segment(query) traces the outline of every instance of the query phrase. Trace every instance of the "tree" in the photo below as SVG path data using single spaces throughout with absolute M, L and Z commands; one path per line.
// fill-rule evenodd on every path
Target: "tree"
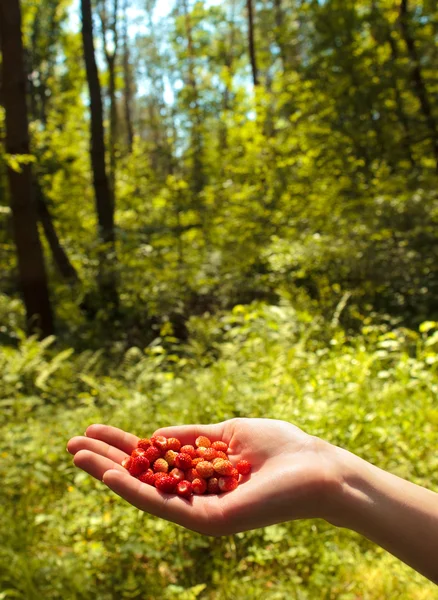
M 126 130 L 128 153 L 132 153 L 134 136 L 132 112 L 132 104 L 133 88 L 132 73 L 130 61 L 130 51 L 128 37 L 128 26 L 129 22 L 128 17 L 128 0 L 125 0 L 123 14 L 123 68 L 124 90 L 124 109 Z
M 116 67 L 118 52 L 119 41 L 118 26 L 118 14 L 119 4 L 118 0 L 112 0 L 112 10 L 107 10 L 107 0 L 99 0 L 98 5 L 98 10 L 101 23 L 102 39 L 103 49 L 108 71 L 109 82 L 108 89 L 108 93 L 110 104 L 109 150 L 110 159 L 109 166 L 110 191 L 113 205 L 115 205 L 116 167 L 116 149 L 117 127 L 118 120 L 117 115 L 116 92 Z
M 81 0 L 82 28 L 82 34 L 85 64 L 90 97 L 91 127 L 91 158 L 99 233 L 99 238 L 101 245 L 99 252 L 99 289 L 102 296 L 103 305 L 107 308 L 114 309 L 118 306 L 118 297 L 114 267 L 116 262 L 115 253 L 114 206 L 112 200 L 109 183 L 106 171 L 103 120 L 103 105 L 99 78 L 95 55 L 91 4 L 91 0 Z
M 32 75 L 28 77 L 29 87 L 30 121 L 38 121 L 39 130 L 46 131 L 51 97 L 49 81 L 54 78 L 58 44 L 62 23 L 62 19 L 67 17 L 66 11 L 60 11 L 60 0 L 49 0 L 37 6 L 32 24 L 31 44 L 26 53 L 29 67 L 25 70 Z M 49 207 L 49 202 L 39 181 L 41 172 L 44 167 L 44 162 L 41 157 L 48 149 L 48 144 L 37 149 L 38 166 L 37 171 L 34 175 L 33 182 L 36 198 L 38 216 L 51 251 L 54 262 L 60 275 L 69 282 L 79 282 L 79 277 L 59 239 Z M 53 165 L 50 171 L 53 176 Z
M 26 98 L 26 79 L 24 63 L 24 53 L 21 28 L 21 13 L 19 0 L 0 0 L 0 40 L 3 63 L 2 81 L 3 85 L 3 99 L 6 116 L 6 151 L 9 156 L 19 163 L 15 166 L 9 165 L 8 172 L 11 194 L 11 206 L 14 235 L 17 252 L 20 285 L 26 309 L 28 332 L 38 332 L 43 338 L 54 332 L 53 318 L 49 296 L 48 284 L 42 248 L 37 227 L 37 210 L 32 182 L 32 177 Z
M 248 37 L 249 53 L 252 71 L 253 83 L 255 87 L 259 85 L 259 80 L 257 62 L 255 45 L 254 26 L 254 16 L 253 5 L 252 0 L 247 0 L 248 31 Z
M 407 48 L 411 64 L 411 73 L 412 81 L 415 92 L 420 104 L 424 119 L 428 127 L 437 169 L 438 172 L 438 129 L 432 109 L 421 66 L 421 61 L 417 49 L 414 36 L 411 31 L 410 25 L 409 14 L 408 0 L 402 0 L 400 6 L 400 11 L 399 15 L 401 32 Z

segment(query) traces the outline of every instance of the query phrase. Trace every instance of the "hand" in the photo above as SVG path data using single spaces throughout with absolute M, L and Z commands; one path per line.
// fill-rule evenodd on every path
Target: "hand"
M 139 438 L 116 428 L 104 425 L 91 425 L 86 432 L 86 436 L 72 438 L 68 444 L 67 450 L 75 455 L 74 464 L 104 483 L 112 490 L 131 504 L 143 511 L 207 535 L 218 536 L 254 529 L 286 521 L 304 518 L 330 518 L 333 496 L 339 486 L 339 479 L 329 444 L 307 434 L 287 422 L 265 419 L 246 419 L 238 418 L 212 425 L 193 425 L 170 427 L 157 430 L 154 435 L 178 438 L 184 444 L 193 444 L 198 435 L 205 435 L 213 440 L 223 440 L 228 444 L 231 462 L 235 464 L 242 459 L 250 460 L 253 468 L 250 475 L 243 480 L 236 490 L 225 494 L 195 496 L 189 501 L 176 496 L 165 494 L 131 476 L 121 465 L 122 460 L 136 447 Z

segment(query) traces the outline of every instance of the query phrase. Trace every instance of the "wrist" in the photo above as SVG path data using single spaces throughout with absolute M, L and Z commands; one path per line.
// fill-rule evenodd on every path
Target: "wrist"
M 361 528 L 361 516 L 367 513 L 372 507 L 374 503 L 372 495 L 374 471 L 378 471 L 378 469 L 357 456 L 339 447 L 328 444 L 327 454 L 330 458 L 331 468 L 331 479 L 326 496 L 326 510 L 323 518 L 334 526 L 345 528 L 360 532 Z

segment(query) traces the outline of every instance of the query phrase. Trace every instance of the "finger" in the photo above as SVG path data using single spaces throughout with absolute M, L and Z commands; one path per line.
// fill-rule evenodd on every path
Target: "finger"
M 203 424 L 185 425 L 162 428 L 154 432 L 154 435 L 161 435 L 167 437 L 175 437 L 180 440 L 182 444 L 194 444 L 196 438 L 202 435 L 206 436 L 212 441 L 223 440 L 225 431 L 225 422 L 222 423 L 205 425 Z
M 105 472 L 112 469 L 125 473 L 126 471 L 121 465 L 108 458 L 102 456 L 88 450 L 81 450 L 74 456 L 74 464 L 100 481 L 101 481 Z
M 88 450 L 107 458 L 121 465 L 122 460 L 128 456 L 128 454 L 106 443 L 99 440 L 82 436 L 71 438 L 67 445 L 67 450 L 73 455 L 82 450 Z
M 99 424 L 93 424 L 86 429 L 86 436 L 92 438 L 100 440 L 107 443 L 112 446 L 119 449 L 128 454 L 130 454 L 136 448 L 139 438 L 134 435 L 115 427 Z
M 199 505 L 204 501 L 209 500 L 209 497 L 201 498 L 195 495 L 190 502 L 179 497 L 161 493 L 152 486 L 141 482 L 125 472 L 121 472 L 118 470 L 108 470 L 103 477 L 103 482 L 113 491 L 132 505 L 143 511 L 160 518 L 176 523 L 192 530 L 199 531 L 202 529 L 204 520 L 203 518 L 204 512 Z

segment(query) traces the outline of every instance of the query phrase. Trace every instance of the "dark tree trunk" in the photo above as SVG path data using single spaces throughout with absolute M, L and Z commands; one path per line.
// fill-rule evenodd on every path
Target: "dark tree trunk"
M 411 65 L 411 75 L 415 93 L 419 101 L 424 118 L 430 133 L 430 136 L 437 169 L 438 171 L 438 131 L 437 124 L 434 117 L 425 82 L 421 67 L 421 64 L 414 38 L 410 30 L 409 23 L 409 15 L 408 0 L 402 0 L 400 6 L 400 25 L 403 38 L 407 47 Z
M 203 159 L 202 119 L 199 101 L 199 93 L 196 79 L 194 59 L 195 55 L 192 31 L 192 23 L 187 0 L 182 1 L 186 28 L 188 57 L 187 61 L 188 67 L 188 77 L 191 90 L 191 104 L 192 108 L 190 110 L 193 123 L 191 135 L 191 146 L 193 169 L 192 173 L 193 187 L 194 194 L 199 194 L 204 188 L 206 184 L 206 180 Z
M 37 223 L 37 212 L 32 185 L 32 174 L 30 165 L 23 164 L 19 173 L 9 167 L 8 171 L 11 193 L 11 205 L 14 235 L 17 252 L 20 283 L 26 308 L 28 331 L 32 333 L 38 332 L 43 338 L 54 333 L 53 317 L 49 297 L 47 277 L 42 248 L 39 237 Z M 0 42 L 2 51 L 3 65 L 2 83 L 6 122 L 6 153 L 13 155 L 30 155 L 26 98 L 26 78 L 24 66 L 24 53 L 21 30 L 21 16 L 19 0 L 0 0 Z
M 116 262 L 115 251 L 114 208 L 112 201 L 105 163 L 105 151 L 103 121 L 103 106 L 94 47 L 91 4 L 90 0 L 81 0 L 82 22 L 82 34 L 87 78 L 90 96 L 91 130 L 91 159 L 100 239 L 103 245 L 99 258 L 99 287 L 104 303 L 115 309 L 118 305 L 118 299 L 114 267 Z
M 252 71 L 253 82 L 254 86 L 258 86 L 259 82 L 258 75 L 258 71 L 256 55 L 255 47 L 254 28 L 254 22 L 253 5 L 252 0 L 247 0 L 248 26 L 248 33 L 249 53 Z
M 99 14 L 101 22 L 103 48 L 107 66 L 109 79 L 108 93 L 110 104 L 109 150 L 109 179 L 111 199 L 113 206 L 115 206 L 116 188 L 116 154 L 117 122 L 116 89 L 116 66 L 118 47 L 118 30 L 117 26 L 118 12 L 118 0 L 113 0 L 113 8 L 111 18 L 108 19 L 106 7 L 106 0 L 101 0 Z M 108 33 L 112 34 L 112 51 L 109 50 L 107 35 Z
M 37 201 L 37 206 L 38 216 L 43 228 L 45 236 L 49 245 L 55 264 L 61 276 L 68 281 L 75 283 L 79 281 L 77 273 L 60 242 L 50 213 L 42 190 L 39 184 L 34 180 L 35 189 Z
M 107 62 L 109 74 L 109 88 L 110 110 L 110 124 L 109 141 L 110 163 L 110 185 L 111 201 L 114 208 L 115 206 L 116 167 L 116 147 L 117 125 L 116 89 L 115 70 L 115 55 L 107 55 Z
M 128 19 L 127 10 L 128 2 L 125 0 L 124 11 L 123 47 L 123 65 L 124 87 L 124 107 L 128 152 L 131 153 L 133 148 L 134 133 L 133 129 L 132 108 L 132 77 L 130 61 L 130 57 L 128 37 Z

